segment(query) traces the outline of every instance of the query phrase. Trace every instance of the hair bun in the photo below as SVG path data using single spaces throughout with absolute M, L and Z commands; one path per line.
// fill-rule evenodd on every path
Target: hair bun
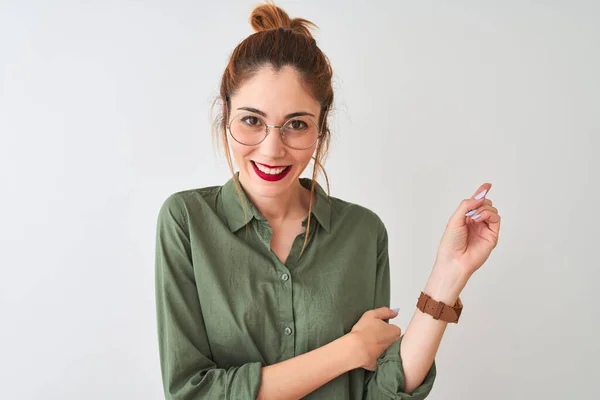
M 250 19 L 250 23 L 255 32 L 277 29 L 281 28 L 288 29 L 311 38 L 313 37 L 310 31 L 310 27 L 317 27 L 314 23 L 302 18 L 298 18 L 290 19 L 289 15 L 281 8 L 270 3 L 268 3 L 256 7 L 252 12 Z

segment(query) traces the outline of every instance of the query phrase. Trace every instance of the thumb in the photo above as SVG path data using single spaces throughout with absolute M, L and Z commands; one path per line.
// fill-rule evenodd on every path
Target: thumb
M 490 183 L 486 183 L 481 185 L 475 193 L 470 199 L 466 199 L 461 202 L 458 208 L 455 212 L 451 217 L 448 223 L 448 228 L 457 228 L 465 225 L 466 223 L 467 214 L 472 211 L 477 209 L 485 204 L 486 197 L 490 190 L 492 185 Z
M 398 314 L 398 309 L 393 310 L 388 307 L 384 306 L 373 310 L 375 317 L 383 320 L 395 318 Z

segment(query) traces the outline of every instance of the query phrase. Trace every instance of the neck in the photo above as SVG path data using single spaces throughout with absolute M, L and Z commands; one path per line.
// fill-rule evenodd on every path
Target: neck
M 240 174 L 240 181 L 248 198 L 261 214 L 269 221 L 279 221 L 293 219 L 303 219 L 308 213 L 310 197 L 310 190 L 304 188 L 298 180 L 291 189 L 285 191 L 279 195 L 274 197 L 266 197 L 258 195 L 252 192 L 251 188 L 244 186 L 243 179 Z

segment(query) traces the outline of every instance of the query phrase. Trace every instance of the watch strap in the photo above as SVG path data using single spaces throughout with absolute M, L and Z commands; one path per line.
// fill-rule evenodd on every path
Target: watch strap
M 422 291 L 417 302 L 417 308 L 421 311 L 432 316 L 435 320 L 440 320 L 451 323 L 458 323 L 463 307 L 462 301 L 458 297 L 456 302 L 453 306 L 449 306 L 442 302 L 438 302 Z

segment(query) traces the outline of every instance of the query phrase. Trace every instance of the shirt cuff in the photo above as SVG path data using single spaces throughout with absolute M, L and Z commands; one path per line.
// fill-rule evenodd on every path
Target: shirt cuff
M 259 362 L 249 362 L 237 368 L 231 368 L 227 376 L 229 389 L 220 394 L 227 396 L 228 391 L 232 399 L 256 399 L 260 388 L 262 375 L 262 364 Z
M 418 400 L 425 399 L 431 391 L 436 377 L 436 366 L 435 359 L 422 384 L 410 393 L 404 392 L 405 382 L 404 372 L 400 355 L 400 344 L 403 338 L 403 336 L 388 348 L 377 361 L 377 369 L 370 378 L 368 385 L 368 392 L 377 391 L 381 396 L 368 396 L 373 399 Z

